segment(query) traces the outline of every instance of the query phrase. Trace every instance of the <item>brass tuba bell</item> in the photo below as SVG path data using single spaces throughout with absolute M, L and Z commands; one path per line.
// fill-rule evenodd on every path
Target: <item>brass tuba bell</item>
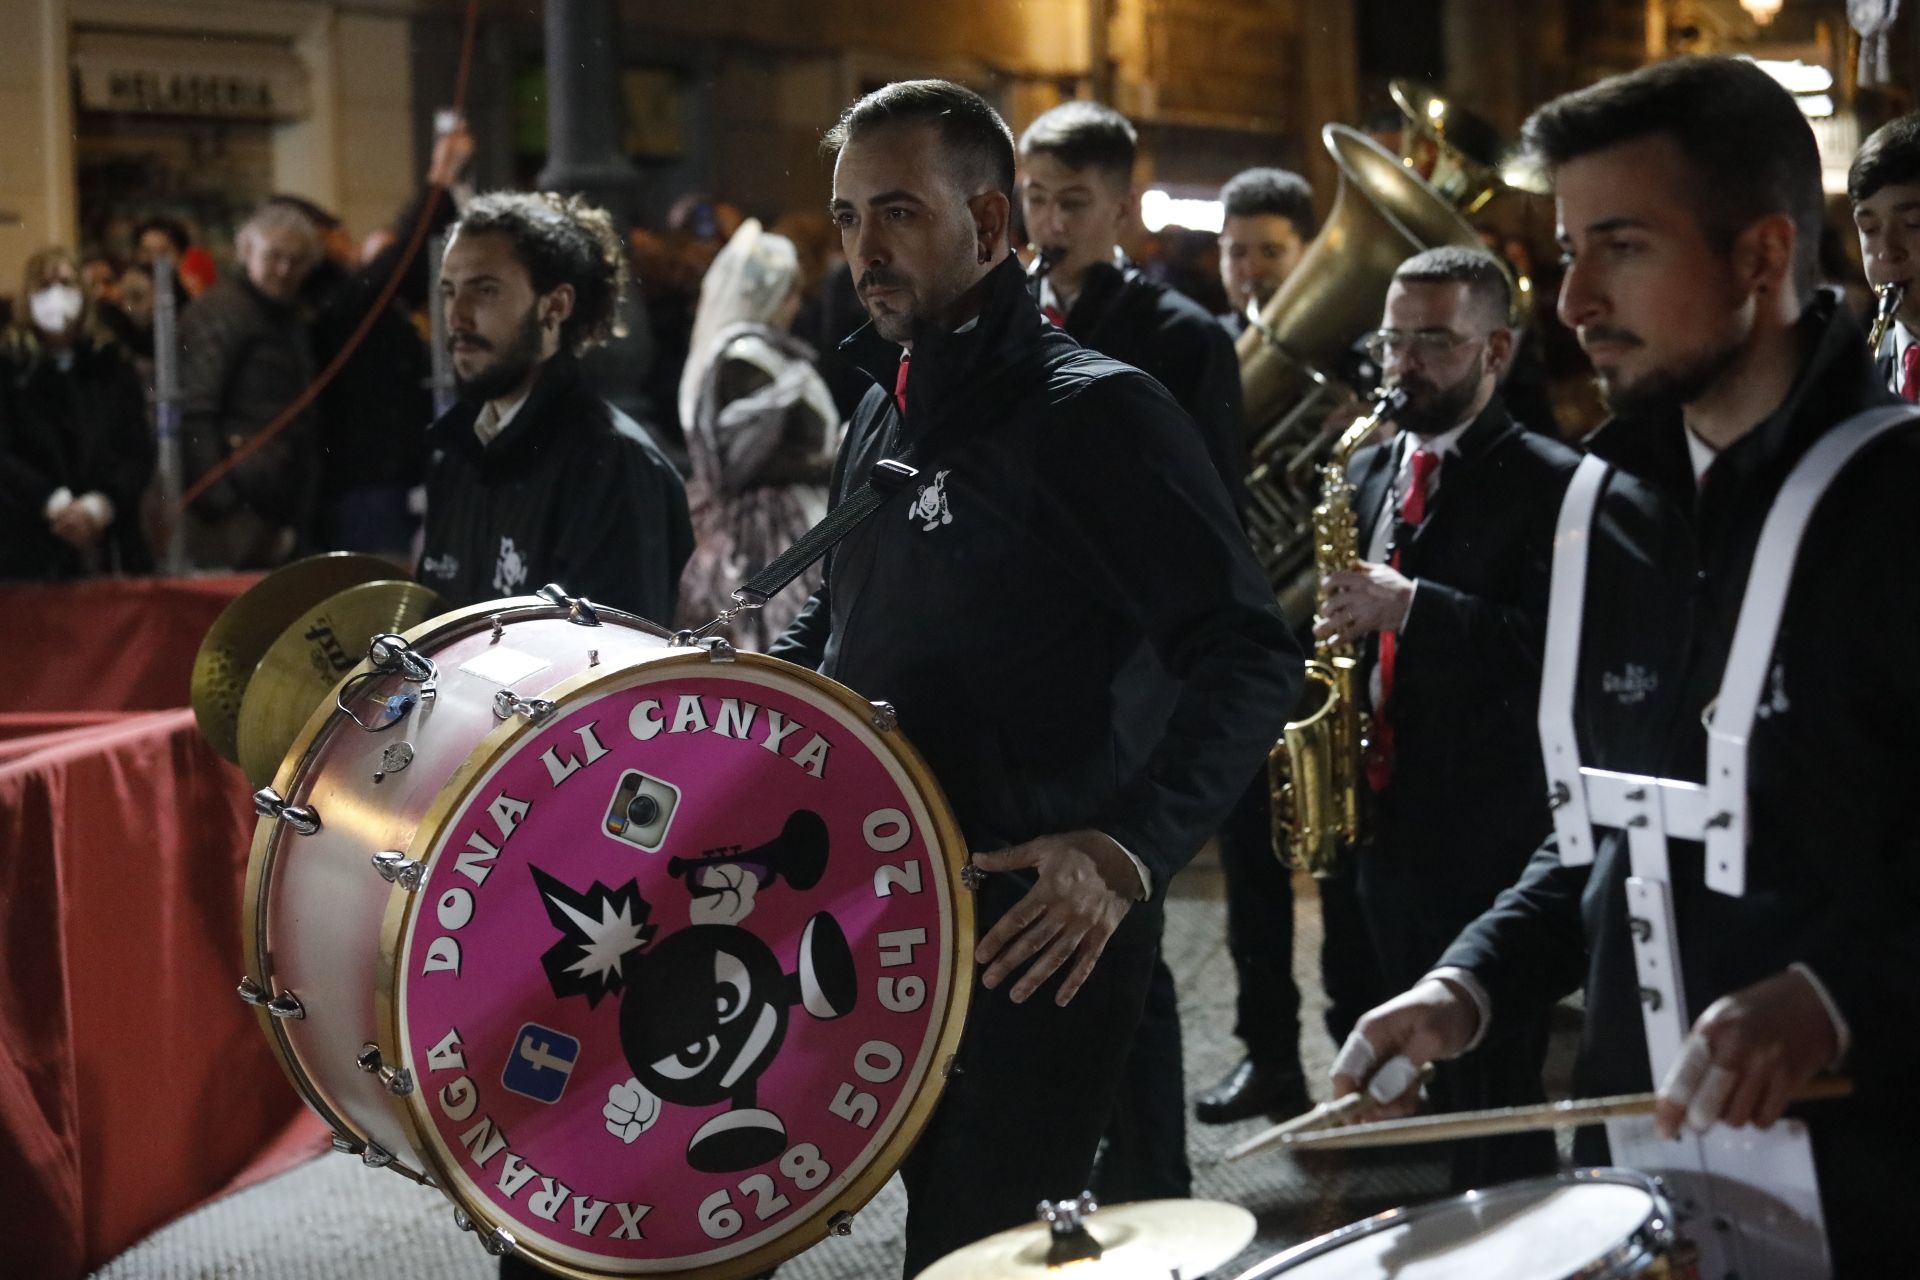
M 1477 247 L 1481 241 L 1458 213 L 1397 158 L 1352 128 L 1331 123 L 1322 129 L 1323 141 L 1339 169 L 1340 183 L 1331 214 L 1293 272 L 1237 341 L 1252 459 L 1247 520 L 1255 548 L 1289 622 L 1297 627 L 1312 613 L 1318 584 L 1313 565 L 1312 512 L 1320 497 L 1319 469 L 1340 434 L 1325 425 L 1328 414 L 1348 397 L 1335 372 L 1337 363 L 1362 335 L 1377 327 L 1394 272 L 1405 259 L 1422 250 L 1448 244 Z

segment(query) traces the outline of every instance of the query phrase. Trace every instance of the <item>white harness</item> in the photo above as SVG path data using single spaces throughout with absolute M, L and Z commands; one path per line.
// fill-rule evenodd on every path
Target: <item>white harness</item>
M 1748 833 L 1748 740 L 1759 707 L 1801 541 L 1813 512 L 1840 471 L 1866 445 L 1916 417 L 1913 409 L 1895 406 L 1861 412 L 1820 439 L 1790 473 L 1762 528 L 1710 726 L 1706 784 L 1585 767 L 1580 761 L 1574 714 L 1592 521 L 1609 467 L 1590 455 L 1582 460 L 1563 500 L 1555 542 L 1538 723 L 1561 861 L 1569 867 L 1593 863 L 1596 827 L 1625 830 L 1629 857 L 1628 910 L 1651 1076 L 1663 1080 L 1691 1024 L 1671 900 L 1669 840 L 1704 842 L 1706 886 L 1732 898 L 1745 894 Z M 1702 1280 L 1805 1280 L 1830 1274 L 1818 1188 L 1804 1123 L 1785 1120 L 1769 1131 L 1716 1125 L 1705 1135 L 1659 1140 L 1647 1118 L 1607 1121 L 1614 1163 L 1657 1173 L 1667 1181 L 1700 1255 Z

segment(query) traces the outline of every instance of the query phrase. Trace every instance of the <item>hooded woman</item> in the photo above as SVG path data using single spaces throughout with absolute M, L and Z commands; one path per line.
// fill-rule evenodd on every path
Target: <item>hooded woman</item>
M 688 489 L 696 546 L 680 583 L 681 623 L 698 627 L 732 605 L 731 593 L 782 551 L 825 513 L 828 480 L 839 435 L 839 417 L 829 391 L 814 367 L 815 351 L 789 332 L 801 298 L 801 269 L 793 243 L 748 219 L 720 252 L 704 279 L 678 402 L 692 473 Z M 736 619 L 730 633 L 734 645 L 759 652 L 781 633 L 820 581 L 817 566 L 759 608 Z

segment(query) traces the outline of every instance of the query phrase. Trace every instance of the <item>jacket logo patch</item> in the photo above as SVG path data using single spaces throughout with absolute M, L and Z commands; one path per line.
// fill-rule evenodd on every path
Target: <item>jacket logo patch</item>
M 931 484 L 919 486 L 917 499 L 908 512 L 909 521 L 922 521 L 922 531 L 931 531 L 939 526 L 952 523 L 952 518 L 944 485 L 950 470 L 942 470 L 937 472 Z
M 512 537 L 502 536 L 499 553 L 492 585 L 501 595 L 514 595 L 528 579 L 528 564 Z
M 451 580 L 459 573 L 459 559 L 450 553 L 437 557 L 431 556 L 423 557 L 420 567 L 422 577 L 431 577 Z
M 1621 673 L 1606 672 L 1602 678 L 1602 691 L 1624 706 L 1634 705 L 1644 702 L 1650 694 L 1659 688 L 1659 675 L 1641 664 L 1629 663 Z

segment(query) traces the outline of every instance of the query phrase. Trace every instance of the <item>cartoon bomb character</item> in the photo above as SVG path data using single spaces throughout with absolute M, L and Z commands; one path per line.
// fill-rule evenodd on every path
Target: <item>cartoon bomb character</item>
M 658 940 L 634 881 L 613 892 L 598 883 L 581 895 L 535 867 L 534 876 L 552 922 L 567 935 L 541 957 L 556 996 L 585 995 L 593 1005 L 608 991 L 621 991 L 620 1039 L 633 1078 L 612 1088 L 604 1112 L 609 1132 L 630 1143 L 657 1119 L 662 1101 L 692 1107 L 730 1104 L 700 1126 L 687 1145 L 688 1164 L 701 1172 L 728 1173 L 765 1163 L 787 1149 L 785 1126 L 779 1116 L 757 1105 L 757 1082 L 776 1062 L 795 1005 L 819 1021 L 844 1017 L 855 1005 L 857 983 L 852 954 L 844 933 L 830 913 L 813 914 L 802 930 L 792 973 L 761 937 L 738 924 L 752 908 L 754 893 L 780 878 L 801 892 L 816 886 L 824 873 L 828 844 L 826 823 L 815 812 L 795 811 L 774 840 L 745 852 L 733 845 L 697 859 L 671 859 L 668 872 L 685 880 L 695 923 Z

